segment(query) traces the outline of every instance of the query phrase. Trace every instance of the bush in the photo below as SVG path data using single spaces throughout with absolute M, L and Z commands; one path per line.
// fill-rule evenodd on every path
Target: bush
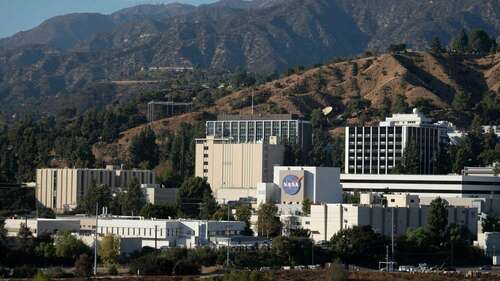
M 34 275 L 33 281 L 49 281 L 50 279 L 47 275 L 40 271 L 38 271 L 35 276 Z
M 154 253 L 143 256 L 139 257 L 131 261 L 129 268 L 129 272 L 132 274 L 145 275 L 171 275 L 174 263 L 169 259 L 165 257 L 158 256 L 158 255 Z
M 116 266 L 115 265 L 111 265 L 108 270 L 108 274 L 112 276 L 114 276 L 118 275 L 118 270 Z
M 92 260 L 90 256 L 86 254 L 81 254 L 75 263 L 75 275 L 79 276 L 80 277 L 89 277 L 92 273 L 93 267 Z
M 36 274 L 37 270 L 34 268 L 27 265 L 24 265 L 20 267 L 15 267 L 12 272 L 12 277 L 15 278 L 30 278 L 34 276 Z
M 201 268 L 199 264 L 195 261 L 191 259 L 182 259 L 184 260 L 179 260 L 175 265 L 173 271 L 175 275 L 195 275 L 200 274 L 201 270 Z
M 326 280 L 331 281 L 347 281 L 347 273 L 343 265 L 338 261 L 334 261 L 336 262 L 332 263 L 327 272 L 327 276 Z
M 53 268 L 48 268 L 44 273 L 50 278 L 68 278 L 73 277 L 73 274 L 67 272 L 62 269 L 63 268 L 57 267 L 51 267 Z

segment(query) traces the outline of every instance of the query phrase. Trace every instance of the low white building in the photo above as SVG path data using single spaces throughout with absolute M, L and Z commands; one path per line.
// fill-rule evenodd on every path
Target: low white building
M 497 256 L 500 252 L 500 232 L 486 232 L 478 234 L 477 241 L 475 241 L 476 246 L 484 250 L 485 254 L 489 256 Z
M 191 220 L 180 219 L 174 220 L 159 220 L 132 218 L 108 217 L 110 218 L 99 218 L 97 230 L 98 234 L 102 237 L 108 234 L 113 234 L 120 238 L 121 242 L 121 251 L 124 253 L 129 253 L 140 249 L 147 246 L 152 248 L 179 247 L 193 248 L 199 246 L 209 245 L 210 237 L 226 236 L 227 237 L 240 235 L 244 230 L 247 225 L 243 222 L 235 221 Z
M 361 192 L 388 193 L 407 193 L 417 195 L 421 197 L 438 197 L 447 198 L 451 197 L 490 198 L 500 198 L 500 177 L 496 176 L 475 176 L 453 175 L 413 175 L 393 174 L 381 175 L 359 174 L 340 174 L 340 181 L 344 192 Z
M 80 232 L 80 221 L 78 220 L 61 218 L 51 219 L 41 218 L 35 219 L 32 218 L 28 219 L 5 219 L 5 228 L 7 231 L 7 235 L 12 237 L 17 236 L 22 224 L 25 224 L 30 230 L 33 234 L 34 238 L 42 234 L 55 234 L 60 231 L 69 231 L 73 233 L 77 233 Z
M 176 196 L 178 189 L 176 188 L 165 188 L 158 184 L 141 184 L 141 188 L 145 196 L 146 202 L 157 205 L 159 204 L 163 205 L 168 204 L 176 204 Z
M 330 204 L 312 205 L 310 216 L 306 217 L 302 217 L 302 228 L 311 230 L 312 238 L 317 242 L 328 241 L 339 231 L 357 226 L 369 225 L 377 232 L 391 237 L 393 230 L 396 237 L 405 234 L 408 230 L 426 226 L 430 207 L 417 204 L 413 196 L 403 195 L 397 196 L 393 195 L 386 198 L 387 207 L 379 204 Z M 477 235 L 478 219 L 478 212 L 476 208 L 472 208 L 456 206 L 448 206 L 448 223 L 453 224 L 464 225 L 473 235 Z

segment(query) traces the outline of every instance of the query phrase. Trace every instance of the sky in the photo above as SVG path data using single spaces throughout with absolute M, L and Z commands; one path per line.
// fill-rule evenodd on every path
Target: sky
M 54 16 L 77 12 L 94 12 L 108 14 L 120 9 L 146 3 L 151 4 L 156 4 L 176 2 L 199 5 L 205 3 L 214 2 L 214 0 L 0 0 L 0 38 L 11 36 L 17 32 L 30 29 L 38 25 L 45 20 Z

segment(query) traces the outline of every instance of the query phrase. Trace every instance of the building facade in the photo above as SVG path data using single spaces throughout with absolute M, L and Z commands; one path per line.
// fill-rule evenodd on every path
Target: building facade
M 205 178 L 211 187 L 215 198 L 220 202 L 230 200 L 238 200 L 241 198 L 256 197 L 256 188 L 258 183 L 267 182 L 272 182 L 274 166 L 283 164 L 285 147 L 283 145 L 277 144 L 276 139 L 271 138 L 270 142 L 238 143 L 234 143 L 228 139 L 217 139 L 209 136 L 205 139 L 196 139 L 195 176 Z
M 206 121 L 206 136 L 209 137 L 229 139 L 236 143 L 245 143 L 268 142 L 272 136 L 276 137 L 279 144 L 298 144 L 303 151 L 308 151 L 312 143 L 312 127 L 309 121 L 302 120 L 290 114 L 277 114 L 275 115 L 258 116 L 256 115 L 219 115 L 217 121 Z
M 105 169 L 87 169 L 73 168 L 53 169 L 45 168 L 36 170 L 36 198 L 39 204 L 52 209 L 59 214 L 76 208 L 79 200 L 85 195 L 92 184 L 101 185 L 105 185 L 112 189 L 116 188 L 125 187 L 135 179 L 141 184 L 154 184 L 155 180 L 154 173 L 150 170 L 124 170 L 113 166 L 109 166 Z
M 409 229 L 413 229 L 421 227 L 426 227 L 430 210 L 430 206 L 406 207 L 386 207 L 378 205 L 342 204 L 324 204 L 320 205 L 311 205 L 311 215 L 304 222 L 303 227 L 311 231 L 313 239 L 318 242 L 323 241 L 328 241 L 339 231 L 357 226 L 369 225 L 377 232 L 387 236 L 391 236 L 393 231 L 395 236 L 400 236 L 406 233 Z M 473 235 L 477 235 L 478 217 L 477 208 L 455 207 L 448 207 L 448 225 L 456 224 L 465 226 Z
M 291 205 L 298 205 L 302 206 L 302 202 L 307 198 L 312 204 L 329 203 L 342 203 L 342 189 L 340 183 L 340 169 L 333 167 L 317 167 L 285 166 L 276 166 L 274 169 L 274 184 L 280 189 L 280 198 L 276 200 L 278 204 Z
M 451 197 L 495 198 L 500 198 L 500 177 L 496 176 L 475 176 L 453 175 L 398 175 L 394 174 L 388 175 L 350 174 L 340 174 L 340 181 L 344 192 L 355 192 L 394 193 L 405 193 L 417 195 L 421 197 L 440 197 L 444 198 Z
M 411 114 L 396 114 L 388 118 L 377 127 L 345 127 L 345 173 L 350 174 L 390 174 L 393 170 L 401 161 L 404 156 L 406 148 L 412 143 L 415 147 L 419 165 L 418 170 L 418 174 L 432 174 L 435 167 L 435 158 L 440 148 L 440 145 L 448 143 L 446 129 L 438 125 L 432 124 L 431 120 L 420 113 L 416 110 Z
M 102 237 L 109 234 L 119 237 L 121 241 L 122 252 L 131 252 L 139 250 L 143 247 L 147 246 L 159 249 L 166 247 L 180 247 L 193 248 L 198 246 L 209 245 L 211 237 L 225 237 L 238 236 L 244 231 L 246 226 L 245 222 L 235 221 L 186 220 L 182 219 L 172 220 L 153 220 L 109 217 L 111 218 L 99 218 L 98 222 L 97 233 Z

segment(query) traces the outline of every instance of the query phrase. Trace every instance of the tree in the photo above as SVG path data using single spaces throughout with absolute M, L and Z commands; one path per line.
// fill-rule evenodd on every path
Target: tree
M 388 51 L 392 53 L 396 53 L 405 52 L 407 48 L 406 44 L 402 43 L 400 44 L 391 44 L 388 49 Z
M 492 232 L 499 231 L 500 229 L 500 223 L 496 217 L 493 215 L 489 214 L 481 221 L 482 232 Z
M 109 266 L 114 265 L 118 263 L 118 257 L 120 253 L 120 239 L 112 234 L 108 234 L 102 238 L 99 249 L 99 254 L 104 264 L 108 265 Z
M 159 205 L 147 204 L 142 208 L 140 212 L 140 216 L 150 219 L 151 218 L 162 219 L 175 218 L 177 210 L 176 210 L 175 206 L 171 205 Z
M 34 252 L 35 250 L 36 255 L 43 258 L 45 262 L 46 261 L 49 261 L 55 257 L 56 256 L 54 244 L 50 242 L 41 242 L 36 246 Z
M 257 214 L 258 218 L 257 223 L 258 232 L 259 236 L 264 236 L 268 238 L 273 237 L 280 235 L 282 225 L 278 216 L 278 208 L 274 204 L 270 203 L 260 204 Z
M 17 249 L 26 254 L 30 255 L 33 251 L 35 245 L 33 235 L 31 231 L 27 226 L 25 223 L 21 223 L 18 232 L 16 242 Z
M 467 51 L 469 43 L 468 37 L 466 32 L 463 28 L 458 35 L 452 40 L 451 47 L 452 50 L 458 53 L 463 53 Z
M 123 192 L 121 196 L 122 214 L 125 215 L 138 215 L 146 203 L 145 197 L 138 180 L 135 177 L 127 186 Z
M 130 162 L 133 167 L 141 167 L 147 169 L 151 169 L 155 167 L 158 163 L 159 159 L 159 151 L 158 146 L 156 143 L 156 136 L 151 128 L 147 127 L 148 128 L 142 130 L 138 135 L 134 136 L 130 143 L 129 152 L 129 158 Z
M 90 248 L 77 238 L 68 231 L 63 231 L 58 233 L 57 237 L 55 240 L 55 252 L 57 256 L 66 260 L 67 261 L 74 261 L 81 255 L 90 252 Z
M 311 210 L 311 205 L 312 203 L 310 199 L 309 198 L 305 198 L 302 203 L 302 213 L 305 215 L 309 215 Z
M 383 236 L 374 232 L 371 226 L 355 226 L 352 228 L 344 229 L 340 231 L 331 238 L 332 251 L 346 264 L 350 264 L 354 263 L 364 265 L 373 265 L 383 257 L 385 250 L 385 241 Z
M 108 206 L 108 205 L 112 200 L 112 196 L 111 189 L 106 185 L 99 185 L 94 182 L 92 182 L 88 190 L 80 200 L 79 205 L 78 203 L 78 208 L 85 212 L 85 213 L 90 215 L 95 214 L 96 210 L 96 204 L 98 203 L 100 207 Z
M 409 106 L 404 95 L 400 94 L 398 94 L 393 98 L 391 109 L 392 113 L 406 113 L 408 112 L 410 107 Z
M 74 265 L 75 271 L 75 275 L 79 276 L 80 277 L 87 277 L 91 276 L 92 272 L 93 266 L 92 258 L 87 254 L 80 254 Z
M 416 145 L 414 141 L 410 140 L 407 144 L 401 161 L 397 163 L 395 168 L 392 171 L 392 173 L 397 174 L 420 174 L 420 159 Z
M 452 106 L 457 112 L 465 112 L 469 111 L 470 107 L 471 98 L 471 94 L 466 92 L 460 91 L 453 97 Z
M 431 42 L 431 52 L 434 54 L 441 54 L 443 52 L 443 48 L 440 39 L 436 37 L 434 37 Z
M 418 97 L 414 102 L 414 107 L 416 107 L 417 108 L 419 112 L 421 112 L 426 115 L 428 115 L 435 108 L 432 100 L 427 98 Z
M 239 221 L 244 221 L 246 225 L 245 231 L 244 231 L 243 235 L 252 235 L 253 233 L 250 227 L 250 221 L 252 213 L 251 208 L 247 205 L 243 204 L 239 204 L 236 208 L 235 213 L 236 219 Z
M 212 191 L 209 189 L 205 189 L 203 195 L 202 203 L 200 207 L 200 219 L 210 219 L 219 208 L 217 203 L 215 199 L 212 194 Z M 227 212 L 224 212 L 223 217 L 224 218 L 230 219 L 232 218 L 227 218 Z M 228 207 L 227 206 L 225 210 L 227 210 Z
M 210 218 L 214 220 L 220 220 L 231 221 L 236 220 L 231 212 L 231 209 L 229 205 L 228 204 L 224 204 L 224 205 L 219 206 L 214 213 L 213 212 Z M 229 209 L 229 215 L 228 212 L 228 207 Z
M 432 201 L 430 205 L 430 209 L 428 217 L 427 227 L 430 234 L 436 241 L 443 241 L 444 237 L 448 224 L 448 212 L 447 208 L 448 204 L 447 201 L 443 200 L 442 198 L 438 197 Z
M 489 53 L 491 50 L 496 48 L 496 42 L 494 38 L 490 38 L 490 37 L 484 30 L 478 29 L 471 32 L 469 38 L 469 44 L 468 46 L 469 50 L 482 54 Z
M 184 181 L 177 193 L 176 203 L 179 217 L 194 218 L 200 215 L 201 206 L 204 202 L 202 200 L 207 199 L 208 201 L 207 192 L 211 192 L 210 186 L 205 179 L 198 177 L 191 177 Z

